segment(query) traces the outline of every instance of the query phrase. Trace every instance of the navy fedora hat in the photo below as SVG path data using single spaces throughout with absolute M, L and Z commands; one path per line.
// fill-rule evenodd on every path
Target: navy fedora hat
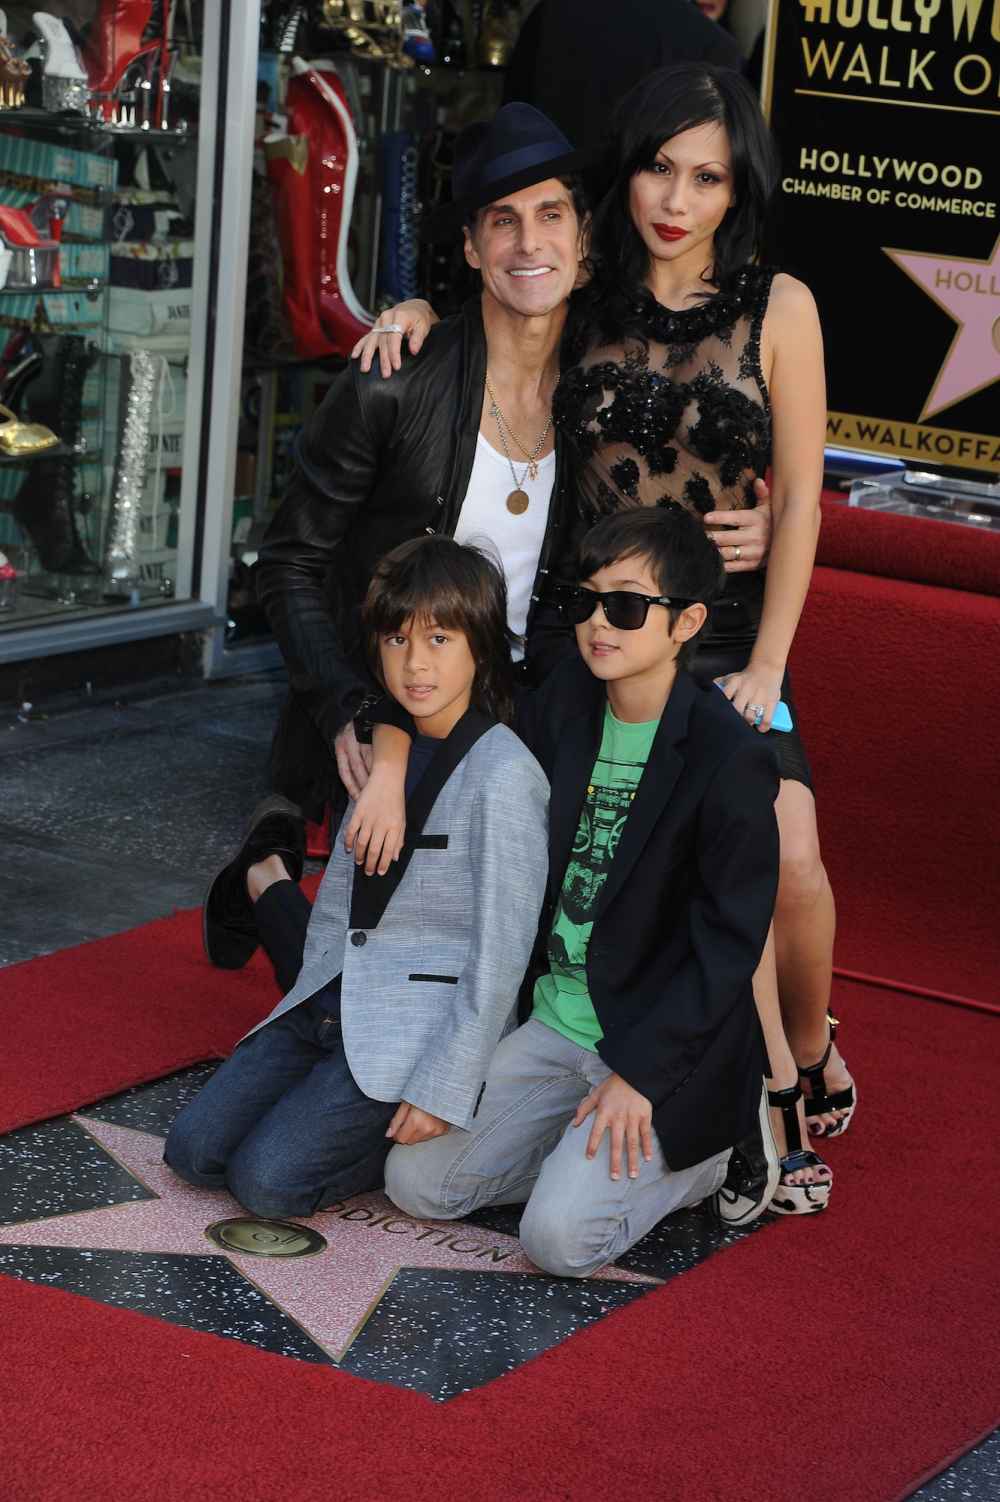
M 583 169 L 592 163 L 593 152 L 575 149 L 558 127 L 536 108 L 526 103 L 513 102 L 503 105 L 491 120 L 473 123 L 463 129 L 456 139 L 452 175 L 452 200 L 429 215 L 423 231 L 425 238 L 444 238 L 460 229 L 474 211 L 520 190 L 551 178 L 560 178 Z

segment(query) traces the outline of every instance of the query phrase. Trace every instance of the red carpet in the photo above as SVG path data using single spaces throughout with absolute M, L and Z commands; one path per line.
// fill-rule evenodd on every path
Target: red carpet
M 7 1502 L 263 1499 L 290 1491 L 300 1502 L 405 1497 L 410 1502 L 545 1502 L 596 1495 L 613 1502 L 794 1502 L 813 1495 L 843 1502 L 894 1502 L 1000 1423 L 995 1333 L 1000 1316 L 992 1206 L 996 1018 L 840 981 L 834 999 L 862 1099 L 855 1129 L 828 1150 L 837 1179 L 832 1212 L 811 1222 L 776 1224 L 488 1387 L 441 1404 L 11 1279 L 0 1278 L 0 1320 L 11 1360 L 1 1402 L 0 1495 Z M 977 552 L 960 528 L 907 522 L 904 540 L 879 518 L 875 531 L 838 516 L 795 646 L 796 693 L 816 777 L 824 849 L 839 904 L 838 964 L 910 985 L 996 1002 L 1000 964 L 995 867 L 1000 754 L 989 711 L 1000 698 L 1000 602 L 989 587 L 995 553 Z M 5 1062 L 0 1129 L 48 1116 L 227 1049 L 274 995 L 264 962 L 233 976 L 209 971 L 200 955 L 197 915 L 186 914 L 2 973 Z
M 0 976 L 0 1020 L 5 1041 L 4 1079 L 0 1100 L 0 1132 L 72 1110 L 120 1090 L 209 1058 L 226 1056 L 242 1033 L 262 1017 L 277 998 L 273 973 L 260 951 L 242 972 L 213 971 L 201 950 L 200 912 L 191 909 L 120 934 L 5 968 Z M 313 897 L 319 878 L 311 877 L 303 885 Z
M 996 1004 L 1000 999 L 1000 934 L 996 851 L 1000 829 L 1000 740 L 995 733 L 995 705 L 1000 702 L 1000 598 L 818 566 L 796 640 L 792 661 L 795 695 L 814 774 L 822 847 L 838 906 L 836 961 L 842 968 Z M 964 530 L 937 523 L 937 535 Z
M 905 516 L 848 506 L 842 493 L 826 492 L 822 501 L 823 520 L 817 562 L 835 568 L 995 596 L 1000 595 L 1000 534 L 973 526 Z
M 844 984 L 836 1001 L 846 1017 L 844 1042 L 863 1091 L 855 1130 L 829 1150 L 838 1179 L 832 1212 L 812 1222 L 776 1224 L 492 1385 L 443 1404 L 13 1280 L 0 1279 L 0 1313 L 10 1371 L 4 1385 L 0 1491 L 6 1502 L 105 1502 L 293 1495 L 302 1502 L 405 1497 L 412 1502 L 543 1502 L 596 1495 L 614 1502 L 787 1502 L 813 1495 L 845 1502 L 892 1502 L 1000 1421 L 995 1335 L 999 1317 L 989 1135 L 998 1026 L 992 1018 Z

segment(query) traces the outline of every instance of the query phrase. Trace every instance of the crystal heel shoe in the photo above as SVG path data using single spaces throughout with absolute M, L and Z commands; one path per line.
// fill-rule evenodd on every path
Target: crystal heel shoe
M 59 18 L 43 11 L 35 11 L 31 19 L 40 37 L 39 47 L 42 55 L 42 103 L 45 110 L 54 112 L 69 111 L 85 113 L 89 104 L 90 92 L 85 69 L 65 23 Z
M 161 53 L 161 40 L 143 41 L 153 13 L 153 0 L 99 0 L 98 12 L 91 24 L 85 58 L 92 99 L 91 108 L 94 117 L 108 124 L 133 125 L 137 123 L 136 101 Z

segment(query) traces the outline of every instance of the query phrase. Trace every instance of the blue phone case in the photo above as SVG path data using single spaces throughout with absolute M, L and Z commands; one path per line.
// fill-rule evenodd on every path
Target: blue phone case
M 772 720 L 771 729 L 787 732 L 792 730 L 793 722 L 789 709 L 783 701 L 779 701 Z
M 782 701 L 778 701 L 771 725 L 771 729 L 784 732 L 790 732 L 793 728 L 793 721 L 788 706 Z M 723 686 L 720 682 L 715 685 L 722 690 Z

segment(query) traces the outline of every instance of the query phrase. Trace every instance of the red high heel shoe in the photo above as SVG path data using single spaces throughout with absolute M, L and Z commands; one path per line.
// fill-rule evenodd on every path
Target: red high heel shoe
M 143 37 L 152 15 L 154 0 L 100 0 L 99 10 L 91 24 L 84 52 L 84 60 L 92 96 L 91 110 L 104 121 L 135 124 L 134 105 L 128 104 L 137 84 L 141 90 L 151 90 L 153 70 L 158 62 L 163 69 L 163 57 L 168 25 L 168 0 L 163 3 L 163 36 L 143 45 Z M 132 108 L 132 119 L 121 119 L 118 111 Z M 157 125 L 161 118 L 157 108 Z
M 309 142 L 309 169 L 312 231 L 318 259 L 318 300 L 320 320 L 337 353 L 347 355 L 357 340 L 369 331 L 374 321 L 354 292 L 348 267 L 347 248 L 358 168 L 359 151 L 354 126 L 343 88 L 331 64 L 307 64 L 297 57 L 293 59 L 286 104 L 290 134 L 305 136 Z
M 0 286 L 9 289 L 41 290 L 58 288 L 62 286 L 59 254 L 63 223 L 69 204 L 68 194 L 54 191 L 44 195 L 27 209 L 0 204 Z
M 273 197 L 274 216 L 282 263 L 282 300 L 297 355 L 302 359 L 316 359 L 335 353 L 334 345 L 321 324 L 318 297 L 318 250 L 312 227 L 314 184 L 309 168 L 312 145 L 307 137 L 282 134 L 266 139 L 264 145 L 267 173 Z

